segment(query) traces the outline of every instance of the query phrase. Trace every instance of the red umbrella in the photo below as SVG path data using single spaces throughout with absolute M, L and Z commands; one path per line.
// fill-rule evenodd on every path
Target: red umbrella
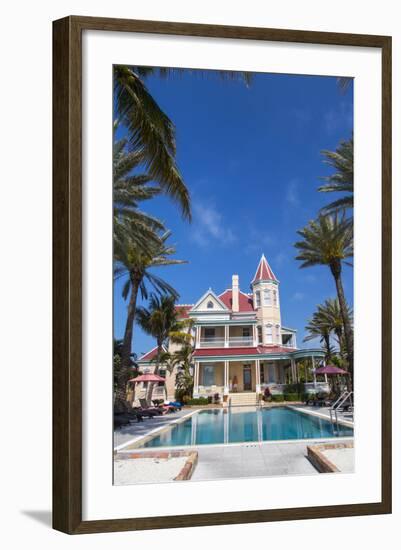
M 143 374 L 129 380 L 129 382 L 134 382 L 132 383 L 141 382 L 165 382 L 165 378 L 162 377 L 156 374 L 152 374 L 151 373 L 147 374 Z
M 323 367 L 321 367 L 315 370 L 315 374 L 320 375 L 318 374 L 337 375 L 346 375 L 350 374 L 346 371 L 340 368 L 335 366 L 335 365 L 330 364 Z

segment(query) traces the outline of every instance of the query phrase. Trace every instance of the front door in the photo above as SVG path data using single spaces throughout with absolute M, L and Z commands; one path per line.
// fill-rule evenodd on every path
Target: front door
M 252 381 L 251 366 L 249 365 L 244 365 L 243 370 L 243 387 L 244 391 L 247 391 L 252 390 Z

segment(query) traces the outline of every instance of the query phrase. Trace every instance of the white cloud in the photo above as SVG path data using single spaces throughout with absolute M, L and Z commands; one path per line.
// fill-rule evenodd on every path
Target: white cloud
M 194 205 L 193 209 L 194 219 L 191 233 L 191 237 L 198 245 L 206 247 L 212 242 L 224 245 L 232 244 L 236 239 L 234 233 L 224 220 L 222 215 L 212 203 L 206 204 L 197 200 Z
M 275 243 L 275 240 L 271 234 L 267 232 L 262 230 L 258 230 L 255 226 L 251 226 L 247 234 L 247 243 L 245 249 L 247 253 L 252 254 L 256 254 L 260 256 L 263 253 L 267 254 L 267 252 L 271 246 Z
M 335 110 L 330 110 L 323 115 L 323 121 L 327 134 L 331 135 L 332 134 L 341 128 L 345 126 L 351 130 L 353 126 L 353 112 L 352 105 L 348 104 L 342 101 L 339 108 Z
M 311 283 L 315 283 L 317 281 L 317 277 L 316 276 L 312 274 L 309 274 L 304 277 L 304 278 L 306 282 Z
M 279 268 L 283 266 L 287 261 L 288 260 L 288 256 L 285 252 L 281 251 L 275 255 L 272 261 L 272 266 L 274 271 L 274 266 Z
M 296 301 L 301 301 L 305 298 L 305 294 L 301 292 L 295 292 L 292 297 L 293 300 Z
M 292 206 L 298 206 L 300 202 L 299 199 L 298 189 L 299 185 L 299 181 L 296 179 L 292 179 L 288 184 L 286 189 L 286 193 L 285 197 L 288 204 Z

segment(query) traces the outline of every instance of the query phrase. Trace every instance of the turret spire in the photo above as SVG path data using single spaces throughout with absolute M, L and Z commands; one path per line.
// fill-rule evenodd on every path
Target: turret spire
M 254 277 L 251 284 L 253 284 L 259 281 L 274 281 L 278 282 L 278 281 L 267 260 L 263 253 L 259 263 Z

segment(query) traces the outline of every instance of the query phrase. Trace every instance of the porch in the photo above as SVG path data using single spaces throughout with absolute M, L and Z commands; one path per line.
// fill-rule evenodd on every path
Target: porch
M 212 395 L 216 393 L 223 395 L 233 394 L 237 393 L 262 392 L 267 384 L 281 384 L 290 383 L 295 380 L 293 366 L 290 361 L 286 360 L 280 361 L 265 361 L 255 360 L 251 361 L 239 360 L 231 361 L 196 362 L 194 374 L 194 396 L 196 397 Z
M 308 373 L 303 364 L 299 366 L 295 358 L 271 359 L 252 359 L 254 360 L 236 358 L 231 360 L 201 360 L 195 362 L 194 375 L 194 397 L 205 397 L 217 394 L 221 397 L 225 395 L 246 394 L 254 394 L 263 393 L 267 385 L 274 392 L 282 393 L 287 385 L 296 383 L 301 381 L 305 383 L 316 384 L 316 378 L 313 373 L 316 365 L 313 354 L 310 358 L 310 368 Z

